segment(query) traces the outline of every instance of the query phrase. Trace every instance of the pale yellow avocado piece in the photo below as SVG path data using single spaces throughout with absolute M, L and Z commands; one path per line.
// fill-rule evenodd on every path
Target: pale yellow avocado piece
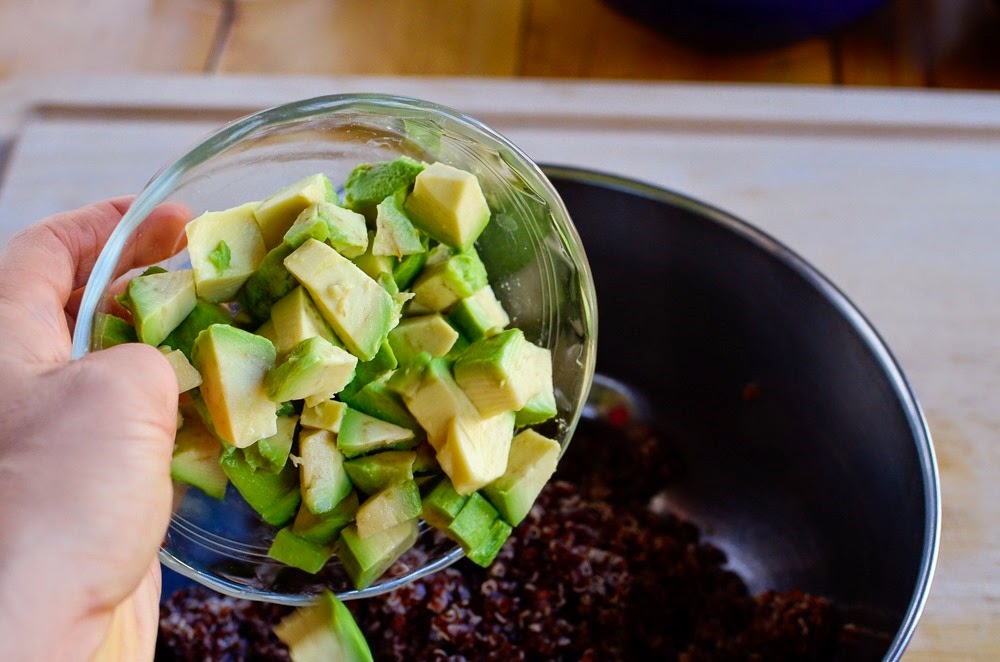
M 486 418 L 475 416 L 457 416 L 448 423 L 445 442 L 436 455 L 443 472 L 450 478 L 456 492 L 462 495 L 468 495 L 502 476 L 506 470 L 514 429 L 514 412 L 505 412 Z
M 303 399 L 304 405 L 307 407 L 315 407 L 333 398 L 339 391 L 327 392 L 318 393 L 307 396 Z
M 332 196 L 333 188 L 326 175 L 319 173 L 303 179 L 278 191 L 258 204 L 254 210 L 254 215 L 262 233 L 266 249 L 270 250 L 282 242 L 285 234 L 304 210 L 312 205 L 329 201 Z
M 340 431 L 340 425 L 347 408 L 345 403 L 328 399 L 324 401 L 311 406 L 305 406 L 302 411 L 300 422 L 303 427 L 323 429 L 336 433 Z
M 284 260 L 285 267 L 306 289 L 322 315 L 349 351 L 363 361 L 372 360 L 389 332 L 399 321 L 400 306 L 386 290 L 346 258 L 324 243 L 310 238 Z
M 477 178 L 472 173 L 438 162 L 427 167 L 416 176 L 413 190 L 407 198 L 404 207 L 414 225 L 442 243 L 462 251 L 472 246 L 490 220 L 490 210 Z
M 202 378 L 200 374 L 191 364 L 181 350 L 173 350 L 165 345 L 158 348 L 170 364 L 174 371 L 178 381 L 179 393 L 183 393 L 199 386 L 202 382 Z
M 438 314 L 411 317 L 403 320 L 389 333 L 388 341 L 399 364 L 406 363 L 410 358 L 421 352 L 426 352 L 436 358 L 444 357 L 452 348 L 459 337 L 459 333 Z
M 456 361 L 453 368 L 456 381 L 483 416 L 491 416 L 504 411 L 515 411 L 521 409 L 533 397 L 540 393 L 551 381 L 552 362 L 549 350 L 535 345 L 526 340 L 521 329 L 513 328 L 489 338 L 482 339 L 469 346 Z
M 230 301 L 265 257 L 266 251 L 263 237 L 254 217 L 255 202 L 217 212 L 207 212 L 190 222 L 185 228 L 189 253 L 198 296 L 212 302 Z M 227 258 L 220 257 L 223 252 L 227 253 Z
M 272 320 L 270 319 L 261 324 L 254 333 L 268 339 L 271 343 L 277 347 L 277 335 Z M 280 352 L 277 356 L 281 357 Z
M 264 376 L 275 366 L 275 351 L 271 342 L 261 336 L 224 324 L 213 324 L 199 334 L 192 348 L 192 363 L 202 376 L 201 392 L 217 434 L 228 443 L 241 448 L 277 433 L 277 410 L 279 405 L 268 398 Z
M 404 402 L 412 415 L 426 432 L 429 443 L 436 451 L 440 451 L 446 440 L 451 420 L 456 417 L 470 419 L 481 418 L 475 406 L 451 375 L 447 362 L 443 361 L 432 361 L 424 373 L 419 385 L 412 393 L 402 395 Z
M 272 306 L 270 321 L 274 324 L 275 336 L 275 347 L 279 356 L 283 356 L 292 350 L 299 343 L 312 337 L 318 336 L 338 347 L 342 347 L 342 343 L 337 338 L 306 291 L 301 287 L 296 287 Z
M 302 498 L 304 503 L 311 513 L 318 515 L 331 511 L 351 491 L 352 486 L 343 467 L 344 456 L 337 448 L 335 435 L 327 430 L 309 429 L 303 431 L 299 437 L 299 464 Z
M 503 475 L 494 481 L 482 488 L 482 493 L 500 513 L 505 520 L 513 526 L 520 524 L 528 514 L 534 502 L 556 469 L 561 448 L 557 442 L 529 429 L 521 432 L 512 440 L 506 469 Z

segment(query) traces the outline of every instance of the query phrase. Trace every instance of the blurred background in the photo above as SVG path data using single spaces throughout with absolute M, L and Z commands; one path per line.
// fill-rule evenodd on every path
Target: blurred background
M 787 83 L 802 84 L 1000 89 L 1000 1 L 983 0 L 488 0 L 0 0 L 0 79 L 49 73 L 194 73 L 217 74 L 418 75 L 589 78 Z

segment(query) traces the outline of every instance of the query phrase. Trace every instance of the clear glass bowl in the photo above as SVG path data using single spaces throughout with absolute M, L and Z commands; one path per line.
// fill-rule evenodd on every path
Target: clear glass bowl
M 356 164 L 389 160 L 404 155 L 429 162 L 440 161 L 477 174 L 494 215 L 476 245 L 498 295 L 515 325 L 532 341 L 552 350 L 558 417 L 539 429 L 567 447 L 582 410 L 593 378 L 596 349 L 596 301 L 592 277 L 579 237 L 557 192 L 539 168 L 523 152 L 485 125 L 453 110 L 422 101 L 383 95 L 334 95 L 305 100 L 266 110 L 230 123 L 163 170 L 142 191 L 103 250 L 86 287 L 73 340 L 74 358 L 99 349 L 91 339 L 95 313 L 108 311 L 122 282 L 140 273 L 138 269 L 123 273 L 123 256 L 136 239 L 139 225 L 160 202 L 180 202 L 197 214 L 207 210 L 219 210 L 261 198 L 283 186 L 317 172 L 325 172 L 335 184 L 342 183 Z M 159 554 L 166 567 L 229 595 L 293 605 L 308 603 L 319 590 L 329 588 L 345 599 L 376 595 L 451 564 L 463 555 L 460 549 L 423 525 L 411 563 L 397 563 L 380 581 L 365 590 L 355 591 L 335 558 L 316 576 L 270 560 L 266 554 L 275 530 L 260 519 L 231 487 L 221 503 L 194 489 L 178 490 L 173 517 Z M 190 266 L 186 250 L 159 264 L 171 270 Z

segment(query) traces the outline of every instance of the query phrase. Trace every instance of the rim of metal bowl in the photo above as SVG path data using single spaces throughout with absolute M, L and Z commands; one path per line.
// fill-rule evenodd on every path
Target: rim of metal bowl
M 924 505 L 926 529 L 919 572 L 910 602 L 898 630 L 885 655 L 886 660 L 899 660 L 913 634 L 927 599 L 934 575 L 940 539 L 941 499 L 937 462 L 929 428 L 915 394 L 896 359 L 874 326 L 843 292 L 809 263 L 789 248 L 768 234 L 731 214 L 694 198 L 654 185 L 630 178 L 594 170 L 558 165 L 542 165 L 543 169 L 549 176 L 564 180 L 597 185 L 642 196 L 691 211 L 741 236 L 785 264 L 820 292 L 848 321 L 865 343 L 885 372 L 905 413 L 919 458 L 925 491 Z

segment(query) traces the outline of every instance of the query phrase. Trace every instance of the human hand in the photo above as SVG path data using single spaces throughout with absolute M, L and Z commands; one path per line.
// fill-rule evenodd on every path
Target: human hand
M 160 574 L 156 554 L 170 518 L 172 494 L 169 466 L 176 423 L 177 383 L 169 364 L 155 348 L 138 344 L 120 345 L 70 362 L 71 334 L 82 287 L 107 238 L 131 202 L 122 197 L 51 217 L 16 235 L 0 255 L 0 660 L 89 659 L 97 649 L 129 651 L 129 659 L 152 659 L 157 625 Z M 181 245 L 186 209 L 163 205 L 146 221 L 125 267 L 146 265 L 169 256 Z

